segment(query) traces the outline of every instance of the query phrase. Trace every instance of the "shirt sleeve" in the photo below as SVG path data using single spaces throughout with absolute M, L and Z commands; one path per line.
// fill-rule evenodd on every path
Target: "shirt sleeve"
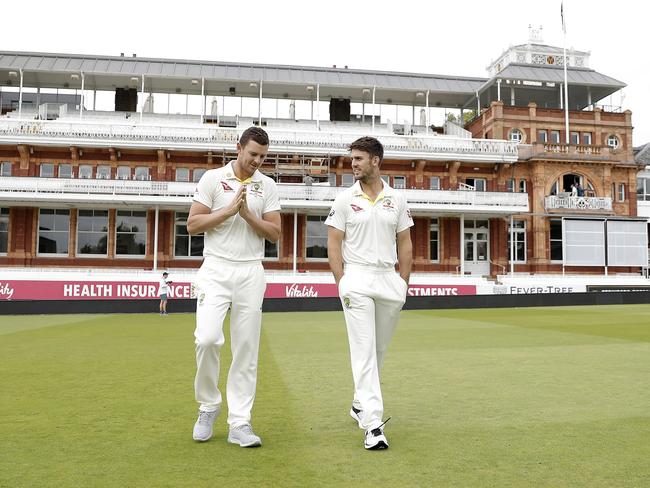
M 341 231 L 345 232 L 346 226 L 346 211 L 347 209 L 344 202 L 344 199 L 339 197 L 335 199 L 327 218 L 324 223 L 328 226 L 333 227 Z
M 213 180 L 209 171 L 204 173 L 197 184 L 193 199 L 195 201 L 202 204 L 210 209 L 212 209 L 214 197 L 214 193 L 218 188 L 214 185 L 210 185 Z
M 265 202 L 263 212 L 263 214 L 271 212 L 280 211 L 281 207 L 279 200 L 277 188 L 276 183 L 272 180 L 268 180 L 265 184 L 264 192 L 265 194 Z
M 400 212 L 398 218 L 397 233 L 401 232 L 413 226 L 414 224 L 405 196 L 401 196 L 400 201 Z

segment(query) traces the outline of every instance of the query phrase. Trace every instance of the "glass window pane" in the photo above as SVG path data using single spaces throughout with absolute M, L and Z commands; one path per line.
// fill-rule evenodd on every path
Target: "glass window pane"
M 111 167 L 106 165 L 102 165 L 97 167 L 96 176 L 97 179 L 110 179 L 111 171 Z
M 199 256 L 199 257 L 203 255 L 204 241 L 204 235 L 204 234 L 191 236 L 191 248 L 190 252 L 193 257 Z
M 432 176 L 434 177 L 430 177 L 430 189 L 433 190 L 439 190 L 440 188 L 440 178 L 437 176 Z
M 198 182 L 203 175 L 206 171 L 206 169 L 200 168 L 193 170 L 193 182 Z
M 327 258 L 327 228 L 324 224 L 326 216 L 307 216 L 306 243 L 306 258 Z
M 176 168 L 175 175 L 175 181 L 182 182 L 189 182 L 189 169 L 187 168 Z
M 60 164 L 58 168 L 58 177 L 61 178 L 71 178 L 72 176 L 72 166 L 69 164 Z
M 149 178 L 149 168 L 147 167 L 136 167 L 135 170 L 135 179 L 138 180 L 142 181 L 150 179 Z
M 189 255 L 189 235 L 181 235 L 177 234 L 175 238 L 175 256 L 180 257 L 184 257 Z
M 93 167 L 89 165 L 80 165 L 79 168 L 79 178 L 82 179 L 88 179 L 92 178 L 92 173 Z
M 54 164 L 48 163 L 42 163 L 40 166 L 40 177 L 54 177 Z
M 131 168 L 127 166 L 118 166 L 117 171 L 117 179 L 130 179 L 131 175 Z

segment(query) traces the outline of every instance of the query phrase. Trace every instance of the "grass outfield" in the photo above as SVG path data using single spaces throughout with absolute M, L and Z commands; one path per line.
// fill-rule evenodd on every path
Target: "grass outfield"
M 386 429 L 391 446 L 387 451 L 365 452 L 362 433 L 348 415 L 352 392 L 347 343 L 341 312 L 265 314 L 253 425 L 264 441 L 262 449 L 243 449 L 226 443 L 225 413 L 216 421 L 214 439 L 199 445 L 190 438 L 197 409 L 193 397 L 193 315 L 0 316 L 0 487 L 46 487 L 359 486 L 512 487 L 650 487 L 650 305 L 585 307 L 414 311 L 404 312 L 387 356 L 382 379 L 386 416 L 393 416 Z M 228 342 L 222 357 L 229 364 Z

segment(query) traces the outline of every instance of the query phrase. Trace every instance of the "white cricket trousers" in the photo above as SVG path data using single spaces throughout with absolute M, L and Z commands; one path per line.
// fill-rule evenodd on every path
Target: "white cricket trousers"
M 347 265 L 343 276 L 339 284 L 339 293 L 343 307 L 350 347 L 351 365 L 355 390 L 354 405 L 362 410 L 362 425 L 365 430 L 376 428 L 382 423 L 383 411 L 383 402 L 380 384 L 380 371 L 386 352 L 399 318 L 399 314 L 405 302 L 408 285 L 392 268 L 381 268 Z
M 227 379 L 226 394 L 229 414 L 227 421 L 231 427 L 249 423 L 256 390 L 257 369 L 263 298 L 266 286 L 264 271 L 261 262 L 237 263 L 207 257 L 197 275 L 196 284 L 197 302 L 195 338 L 197 371 L 195 379 L 195 397 L 202 411 L 213 411 L 221 407 L 222 396 L 218 386 L 220 366 L 220 350 L 224 343 L 223 323 L 229 308 L 231 309 L 230 322 L 232 361 Z

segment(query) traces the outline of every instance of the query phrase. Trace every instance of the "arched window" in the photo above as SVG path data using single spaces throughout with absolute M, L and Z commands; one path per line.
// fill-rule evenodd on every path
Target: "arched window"
M 514 129 L 510 131 L 509 137 L 510 141 L 521 143 L 523 139 L 523 134 L 521 130 L 517 129 Z

